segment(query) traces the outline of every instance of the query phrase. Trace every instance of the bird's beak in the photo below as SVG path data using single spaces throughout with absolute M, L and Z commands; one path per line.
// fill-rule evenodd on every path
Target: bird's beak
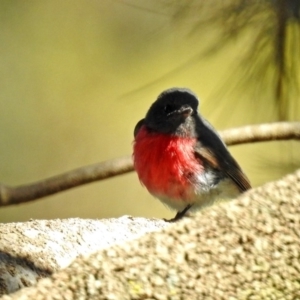
M 189 117 L 192 113 L 193 111 L 194 110 L 190 107 L 183 107 L 179 109 L 178 112 L 178 113 L 184 117 L 185 118 Z

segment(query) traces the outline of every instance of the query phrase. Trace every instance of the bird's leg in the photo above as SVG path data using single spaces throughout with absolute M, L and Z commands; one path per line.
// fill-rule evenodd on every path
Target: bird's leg
M 187 205 L 182 211 L 177 212 L 177 213 L 174 218 L 168 220 L 164 219 L 167 222 L 175 222 L 179 220 L 184 217 L 187 212 L 192 206 L 192 204 Z

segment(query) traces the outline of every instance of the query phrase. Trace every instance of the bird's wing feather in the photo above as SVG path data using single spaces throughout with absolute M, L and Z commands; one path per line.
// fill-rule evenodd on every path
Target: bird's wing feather
M 251 188 L 250 182 L 237 163 L 232 156 L 230 159 L 224 157 L 220 157 L 218 154 L 216 155 L 208 148 L 201 146 L 197 146 L 195 150 L 195 154 L 208 165 L 211 167 L 222 171 L 235 182 L 241 192 L 245 191 Z
M 203 161 L 212 168 L 217 169 L 221 171 L 235 182 L 241 192 L 243 192 L 251 188 L 249 180 L 245 174 L 244 174 L 239 165 L 229 152 L 227 148 L 219 136 L 215 131 L 211 125 L 206 120 L 202 119 L 202 123 L 197 125 L 198 131 L 198 141 L 195 147 L 195 154 L 199 159 Z M 201 126 L 208 127 L 209 131 L 205 130 L 201 130 Z

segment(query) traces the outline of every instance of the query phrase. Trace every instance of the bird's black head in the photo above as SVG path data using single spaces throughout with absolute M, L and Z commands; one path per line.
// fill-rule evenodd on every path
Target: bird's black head
M 161 93 L 149 109 L 145 118 L 144 123 L 149 129 L 159 133 L 172 134 L 180 136 L 193 137 L 196 135 L 195 128 L 195 119 L 198 115 L 197 110 L 199 102 L 198 102 L 197 97 L 193 92 L 188 89 L 182 88 L 171 88 Z

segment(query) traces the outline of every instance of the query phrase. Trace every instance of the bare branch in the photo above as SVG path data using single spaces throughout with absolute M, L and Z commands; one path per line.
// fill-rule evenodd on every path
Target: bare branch
M 0 206 L 4 206 L 14 204 L 18 204 L 30 201 L 50 195 L 72 188 L 85 184 L 123 174 L 133 170 L 132 160 L 130 156 L 115 159 L 108 161 L 86 166 L 43 180 L 30 184 L 13 187 L 2 185 L 0 185 Z
M 79 168 L 60 175 L 55 176 L 35 183 L 13 187 L 0 184 L 0 206 L 4 206 L 23 203 L 54 194 L 65 190 L 96 181 L 106 179 L 133 171 L 132 158 L 129 156 L 124 157 L 92 165 Z M 221 136 L 227 145 L 233 145 L 266 141 L 283 140 L 287 140 L 291 139 L 300 140 L 300 122 L 279 122 L 277 123 L 254 125 L 231 129 L 220 132 Z
M 296 140 L 300 140 L 300 122 L 277 122 L 273 123 L 255 125 L 252 125 L 236 128 L 225 130 L 220 132 L 220 134 L 223 139 L 228 146 L 249 143 L 268 141 L 283 140 L 288 140 L 292 139 Z

